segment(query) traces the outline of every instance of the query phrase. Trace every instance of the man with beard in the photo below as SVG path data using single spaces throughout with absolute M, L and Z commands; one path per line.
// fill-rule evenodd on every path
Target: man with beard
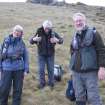
M 86 105 L 86 101 L 90 102 L 89 103 L 89 105 L 102 105 L 102 103 L 99 95 L 98 78 L 101 80 L 105 79 L 105 47 L 101 37 L 99 33 L 95 28 L 90 28 L 86 23 L 86 18 L 84 14 L 80 13 L 76 13 L 75 15 L 74 13 L 73 20 L 76 31 L 74 36 L 70 45 L 71 52 L 71 56 L 70 67 L 72 71 L 73 83 L 74 88 L 75 92 L 76 100 L 76 105 Z

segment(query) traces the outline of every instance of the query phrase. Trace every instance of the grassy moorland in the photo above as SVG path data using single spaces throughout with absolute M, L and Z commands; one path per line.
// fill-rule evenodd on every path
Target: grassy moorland
M 96 27 L 104 37 L 103 41 L 105 37 L 105 12 L 105 8 L 97 7 L 91 7 L 84 5 L 70 5 L 66 7 L 48 6 L 42 5 L 38 5 L 27 3 L 0 3 L 0 42 L 2 43 L 3 38 L 11 32 L 14 25 L 19 24 L 23 26 L 24 28 L 24 35 L 23 37 L 26 44 L 28 48 L 30 56 L 30 74 L 26 77 L 25 78 L 24 85 L 24 89 L 22 99 L 22 105 L 74 105 L 74 103 L 72 103 L 68 100 L 65 97 L 65 90 L 67 85 L 67 81 L 69 78 L 69 74 L 70 74 L 68 66 L 69 64 L 69 44 L 71 40 L 72 35 L 74 31 L 73 27 L 72 18 L 73 13 L 80 11 L 84 13 L 88 18 L 88 23 L 92 26 L 96 26 Z M 37 88 L 38 80 L 37 61 L 37 49 L 35 45 L 33 46 L 29 44 L 29 39 L 36 30 L 37 28 L 41 26 L 42 22 L 47 19 L 48 19 L 52 21 L 53 22 L 54 30 L 56 31 L 64 37 L 64 44 L 62 45 L 57 45 L 56 48 L 56 54 L 55 63 L 63 65 L 64 71 L 64 75 L 61 83 L 56 83 L 56 84 L 53 91 L 51 91 L 48 86 L 46 88 L 42 90 L 38 90 Z M 100 92 L 105 105 L 105 81 L 100 82 Z M 11 103 L 11 95 L 10 98 L 9 102 Z M 46 74 L 46 80 L 47 78 L 47 72 Z

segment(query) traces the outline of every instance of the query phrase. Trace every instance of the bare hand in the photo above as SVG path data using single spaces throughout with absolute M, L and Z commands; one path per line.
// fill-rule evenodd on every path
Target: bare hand
M 36 35 L 33 39 L 33 41 L 35 41 L 40 42 L 42 38 L 37 36 Z
M 29 74 L 26 72 L 24 72 L 24 76 L 27 76 Z
M 51 38 L 50 41 L 52 43 L 58 43 L 59 42 L 59 38 L 58 40 L 55 36 L 54 38 Z
M 104 67 L 100 67 L 98 72 L 98 76 L 99 80 L 104 80 L 105 78 L 105 68 Z

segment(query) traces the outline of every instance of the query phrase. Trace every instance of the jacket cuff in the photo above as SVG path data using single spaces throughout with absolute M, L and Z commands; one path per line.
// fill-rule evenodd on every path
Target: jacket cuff
M 33 37 L 29 40 L 30 44 L 37 44 L 37 41 L 33 41 Z
M 59 39 L 59 43 L 58 41 L 59 44 L 63 44 L 63 39 Z
M 99 67 L 104 67 L 105 69 L 105 65 L 104 64 L 100 64 Z
M 23 72 L 29 73 L 29 69 L 25 69 L 25 71 Z

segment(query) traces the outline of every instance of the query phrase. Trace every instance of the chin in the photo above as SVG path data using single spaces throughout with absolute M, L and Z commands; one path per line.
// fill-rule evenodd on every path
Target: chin
M 82 31 L 83 29 L 83 27 L 80 27 L 75 29 L 78 31 Z

